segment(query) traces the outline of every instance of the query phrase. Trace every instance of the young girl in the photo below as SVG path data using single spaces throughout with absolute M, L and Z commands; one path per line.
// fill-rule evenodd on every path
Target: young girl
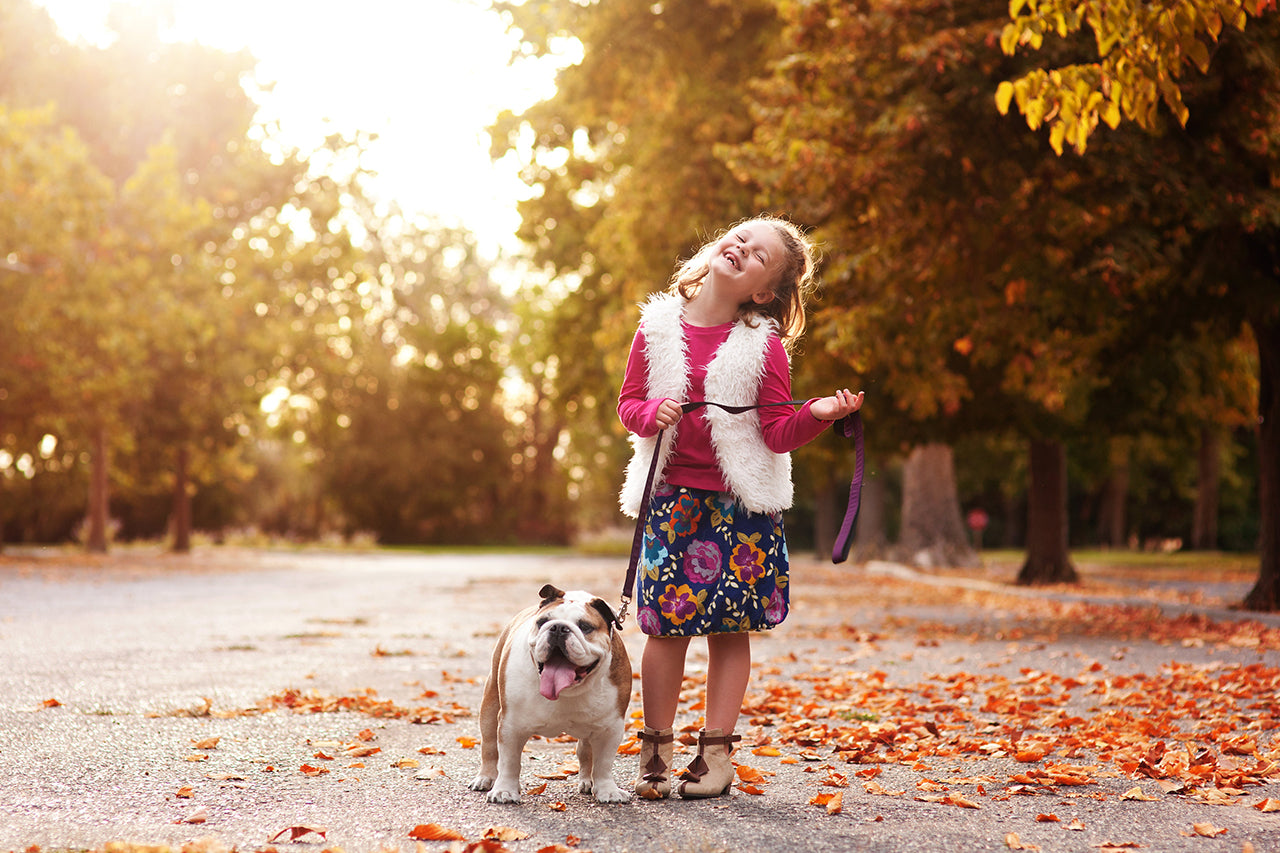
M 631 433 L 634 451 L 620 499 L 627 515 L 647 514 L 636 593 L 637 621 L 647 637 L 640 666 L 644 720 L 637 795 L 652 799 L 670 795 L 673 730 L 689 638 L 706 635 L 708 644 L 705 722 L 696 757 L 683 774 L 677 792 L 685 798 L 724 796 L 735 776 L 730 757 L 737 720 L 750 675 L 750 631 L 770 629 L 783 621 L 788 613 L 788 557 L 781 514 L 792 502 L 790 451 L 817 437 L 832 422 L 860 409 L 864 394 L 842 389 L 832 396 L 809 400 L 800 408 L 774 406 L 736 415 L 710 406 L 682 416 L 681 403 L 704 400 L 733 406 L 778 403 L 791 399 L 788 348 L 804 332 L 806 299 L 814 278 L 814 249 L 804 234 L 787 220 L 765 216 L 738 224 L 707 244 L 676 271 L 668 293 L 655 295 L 645 304 L 631 350 L 617 408 L 622 422 Z M 660 429 L 664 431 L 650 503 L 639 506 Z

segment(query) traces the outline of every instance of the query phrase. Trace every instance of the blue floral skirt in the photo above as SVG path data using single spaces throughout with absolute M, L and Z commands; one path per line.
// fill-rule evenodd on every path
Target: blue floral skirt
M 690 636 L 769 629 L 783 622 L 789 610 L 789 563 L 781 514 L 752 513 L 737 505 L 730 495 L 708 490 L 665 485 L 658 488 L 650 501 L 637 577 L 637 620 L 644 634 L 662 636 Z

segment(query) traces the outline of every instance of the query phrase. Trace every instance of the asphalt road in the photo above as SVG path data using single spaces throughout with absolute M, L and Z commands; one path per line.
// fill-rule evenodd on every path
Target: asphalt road
M 1280 812 L 1264 813 L 1246 805 L 1266 797 L 1280 799 L 1280 777 L 1248 792 L 1237 805 L 1210 805 L 1147 785 L 1153 800 L 1122 800 L 1134 779 L 1103 774 L 1089 787 L 1017 791 L 1009 776 L 1025 768 L 1006 756 L 939 766 L 878 765 L 876 784 L 906 794 L 886 797 L 854 779 L 835 814 L 811 801 L 835 790 L 822 780 L 861 768 L 837 761 L 829 744 L 817 743 L 799 760 L 785 747 L 779 756 L 738 755 L 764 774 L 756 795 L 737 790 L 725 799 L 598 805 L 577 792 L 570 743 L 535 741 L 525 751 L 523 783 L 547 785 L 520 805 L 494 806 L 466 787 L 479 765 L 476 711 L 496 631 L 547 582 L 616 597 L 622 561 L 571 557 L 260 552 L 211 549 L 188 559 L 127 550 L 100 559 L 11 554 L 0 558 L 0 851 L 98 849 L 112 841 L 176 845 L 196 839 L 243 851 L 261 850 L 274 836 L 280 850 L 413 851 L 412 829 L 434 822 L 474 842 L 495 826 L 528 836 L 504 842 L 507 850 L 533 852 L 554 844 L 591 851 L 905 851 L 1010 850 L 1009 833 L 1045 851 L 1097 851 L 1108 842 L 1169 851 L 1280 851 Z M 1255 667 L 1265 675 L 1280 666 L 1276 648 L 1151 638 L 1030 625 L 1037 593 L 992 600 L 963 580 L 919 577 L 890 566 L 834 568 L 795 561 L 792 618 L 755 643 L 757 710 L 744 723 L 745 747 L 766 743 L 780 722 L 761 712 L 760 690 L 784 695 L 835 675 L 861 685 L 870 673 L 900 686 L 964 673 L 1016 677 L 1030 667 L 1069 675 L 1098 660 L 1117 676 L 1156 673 L 1170 665 Z M 1241 708 L 1231 723 L 1267 742 L 1280 707 L 1275 697 Z M 918 796 L 922 779 L 942 777 L 975 809 Z M 622 755 L 614 770 L 620 785 L 631 786 L 635 756 Z M 643 640 L 632 622 L 625 634 L 635 663 Z M 1193 834 L 1196 823 L 1227 830 L 1210 838 Z M 689 667 L 695 678 L 705 659 L 695 643 Z M 1213 609 L 1207 619 L 1243 619 L 1242 615 Z M 449 841 L 425 841 L 425 851 L 448 850 Z M 694 724 L 698 711 L 685 705 L 680 722 Z M 324 831 L 303 833 L 289 844 L 291 826 Z

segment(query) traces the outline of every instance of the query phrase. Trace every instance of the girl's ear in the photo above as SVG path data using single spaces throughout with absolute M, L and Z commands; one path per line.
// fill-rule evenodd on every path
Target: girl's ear
M 756 304 L 763 305 L 768 304 L 777 298 L 776 292 L 769 290 L 763 290 L 753 294 L 752 299 Z

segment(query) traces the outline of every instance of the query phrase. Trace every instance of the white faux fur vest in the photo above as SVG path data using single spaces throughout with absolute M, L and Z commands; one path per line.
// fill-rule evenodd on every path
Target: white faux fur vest
M 779 512 L 792 506 L 791 454 L 770 451 L 763 439 L 757 410 L 735 415 L 709 406 L 703 410 L 709 424 L 712 443 L 721 472 L 736 502 L 750 511 L 762 513 Z M 647 398 L 669 398 L 682 403 L 688 401 L 689 372 L 686 346 L 680 325 L 684 299 L 673 293 L 654 294 L 642 308 L 640 326 L 644 335 L 648 365 Z M 761 320 L 754 328 L 738 321 L 708 365 L 704 384 L 706 400 L 735 406 L 756 404 L 764 372 L 768 339 L 777 332 L 773 322 Z M 619 497 L 624 514 L 636 518 L 642 501 L 645 481 L 657 438 L 630 435 L 634 454 L 627 468 L 626 479 Z M 653 487 L 663 482 L 663 474 L 679 425 L 665 431 Z

